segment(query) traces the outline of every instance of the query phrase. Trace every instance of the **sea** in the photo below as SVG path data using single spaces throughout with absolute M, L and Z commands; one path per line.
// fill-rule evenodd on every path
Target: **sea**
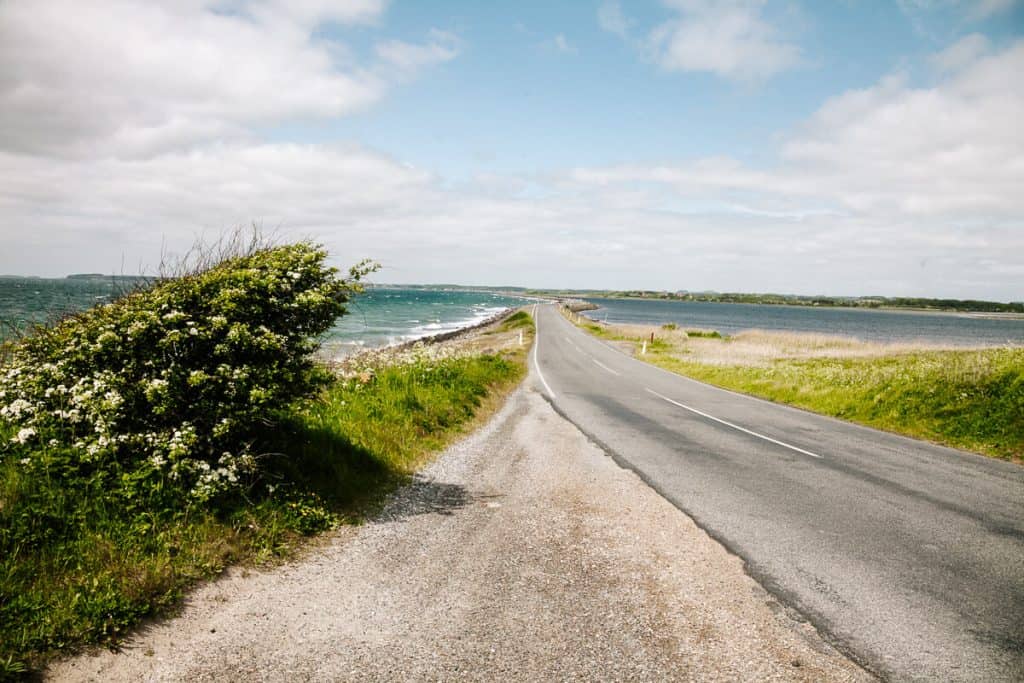
M 661 324 L 674 323 L 684 328 L 714 329 L 726 335 L 748 329 L 764 329 L 833 334 L 880 342 L 919 342 L 963 346 L 1024 345 L 1024 319 L 966 314 L 889 310 L 624 299 L 587 298 L 599 308 L 584 313 L 592 318 L 615 323 Z M 349 304 L 348 311 L 324 337 L 323 346 L 329 356 L 343 356 L 363 348 L 391 345 L 472 326 L 508 308 L 530 303 L 531 299 L 513 294 L 481 290 L 373 285 Z M 32 322 L 39 323 L 110 300 L 130 288 L 133 283 L 111 278 L 57 279 L 0 277 L 0 339 L 8 338 Z
M 590 318 L 611 323 L 658 324 L 673 323 L 685 329 L 711 329 L 727 335 L 750 329 L 819 333 L 853 337 L 865 341 L 888 343 L 918 342 L 955 346 L 985 346 L 1024 345 L 1024 318 L 984 314 L 850 308 L 629 299 L 585 298 L 599 308 L 582 313 Z
M 529 303 L 524 297 L 481 290 L 369 286 L 364 293 L 354 298 L 347 306 L 347 312 L 322 339 L 325 354 L 333 356 L 344 356 L 363 348 L 386 346 L 444 333 L 477 324 L 507 309 Z M 0 278 L 0 339 L 10 337 L 34 323 L 41 323 L 109 301 L 131 288 L 133 283 L 118 279 L 98 278 L 69 279 L 21 278 Z

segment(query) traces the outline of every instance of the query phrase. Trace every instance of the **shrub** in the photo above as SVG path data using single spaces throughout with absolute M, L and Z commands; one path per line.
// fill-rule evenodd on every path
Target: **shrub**
M 326 252 L 314 244 L 298 244 L 258 249 L 190 274 L 163 281 L 40 330 L 16 346 L 0 376 L 0 426 L 12 435 L 5 448 L 29 476 L 43 474 L 118 493 L 129 503 L 136 496 L 164 495 L 197 502 L 241 486 L 242 479 L 257 466 L 251 442 L 268 414 L 311 392 L 327 379 L 326 371 L 311 361 L 318 339 L 345 310 L 345 305 L 361 277 L 374 268 L 364 262 L 351 270 L 347 280 L 324 264 Z

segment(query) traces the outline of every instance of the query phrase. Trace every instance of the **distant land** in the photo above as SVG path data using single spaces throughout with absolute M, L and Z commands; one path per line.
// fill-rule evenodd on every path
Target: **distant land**
M 1001 302 L 965 299 L 913 297 L 804 295 L 768 293 L 744 293 L 711 291 L 613 290 L 587 289 L 538 289 L 519 286 L 502 286 L 446 284 L 368 283 L 369 288 L 389 288 L 462 291 L 477 291 L 554 298 L 611 298 L 775 305 L 888 309 L 981 313 L 1024 314 L 1024 302 Z M 67 275 L 65 279 L 83 281 L 117 281 L 128 282 L 151 281 L 152 277 L 133 275 L 106 275 L 98 273 L 78 273 Z M 50 279 L 36 276 L 28 276 L 0 274 L 0 280 L 15 279 Z
M 66 275 L 66 279 L 73 280 L 81 280 L 130 281 L 144 281 L 153 280 L 153 277 L 133 275 L 106 275 L 99 273 L 79 273 Z
M 696 292 L 681 290 L 672 292 L 655 290 L 538 289 L 534 289 L 518 286 L 496 286 L 444 284 L 377 284 L 372 286 L 383 288 L 467 290 L 514 294 L 539 297 L 612 298 L 780 305 L 885 309 L 889 308 L 955 312 L 1006 313 L 1024 314 L 1024 302 L 1000 302 L 964 299 L 913 297 L 804 295 L 768 293 L 742 293 L 706 291 Z
M 767 293 L 742 293 L 707 291 L 693 292 L 685 290 L 674 291 L 646 290 L 547 289 L 534 289 L 518 286 L 480 286 L 449 284 L 378 284 L 373 286 L 385 288 L 466 290 L 516 294 L 527 296 L 549 297 L 646 299 L 680 301 L 828 307 L 868 308 L 880 309 L 890 308 L 956 312 L 1009 313 L 1024 314 L 1024 302 L 1003 302 L 963 299 L 912 297 L 803 295 Z
M 712 291 L 692 292 L 682 290 L 673 292 L 650 290 L 535 290 L 525 290 L 526 295 L 637 299 L 778 305 L 883 309 L 888 308 L 959 312 L 996 313 L 1024 313 L 1024 302 L 1000 302 L 941 298 L 868 296 L 843 296 L 776 294 L 772 293 L 721 293 Z

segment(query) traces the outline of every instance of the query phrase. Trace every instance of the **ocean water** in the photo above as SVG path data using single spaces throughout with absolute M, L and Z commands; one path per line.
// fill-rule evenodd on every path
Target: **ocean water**
M 528 302 L 525 298 L 497 294 L 486 291 L 377 287 L 368 290 L 349 304 L 348 311 L 328 334 L 324 342 L 325 351 L 345 355 L 362 347 L 385 346 L 452 331 L 481 322 L 508 308 L 520 306 Z
M 727 335 L 750 329 L 758 329 L 821 333 L 854 337 L 865 341 L 886 342 L 925 342 L 959 346 L 990 345 L 1024 345 L 1024 319 L 982 317 L 964 314 L 844 308 L 624 299 L 586 298 L 600 308 L 584 312 L 589 318 L 616 323 L 657 324 L 674 323 L 684 328 L 713 329 Z
M 383 346 L 451 331 L 480 322 L 507 308 L 522 305 L 526 299 L 480 291 L 382 287 L 372 287 L 349 303 L 348 312 L 324 337 L 324 349 L 330 355 L 344 355 L 364 347 Z M 30 323 L 41 323 L 63 314 L 83 310 L 91 306 L 108 301 L 130 288 L 132 283 L 107 279 L 83 279 L 0 278 L 0 339 L 9 335 L 14 328 L 23 329 Z

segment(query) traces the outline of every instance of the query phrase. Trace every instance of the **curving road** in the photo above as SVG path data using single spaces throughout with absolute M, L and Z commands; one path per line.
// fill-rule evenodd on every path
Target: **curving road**
M 550 304 L 535 308 L 538 332 L 532 363 L 539 386 L 557 410 L 745 561 L 750 574 L 809 620 L 846 653 L 882 677 L 897 680 L 1024 681 L 1024 467 L 886 433 L 729 392 L 675 375 L 634 359 L 575 328 Z

